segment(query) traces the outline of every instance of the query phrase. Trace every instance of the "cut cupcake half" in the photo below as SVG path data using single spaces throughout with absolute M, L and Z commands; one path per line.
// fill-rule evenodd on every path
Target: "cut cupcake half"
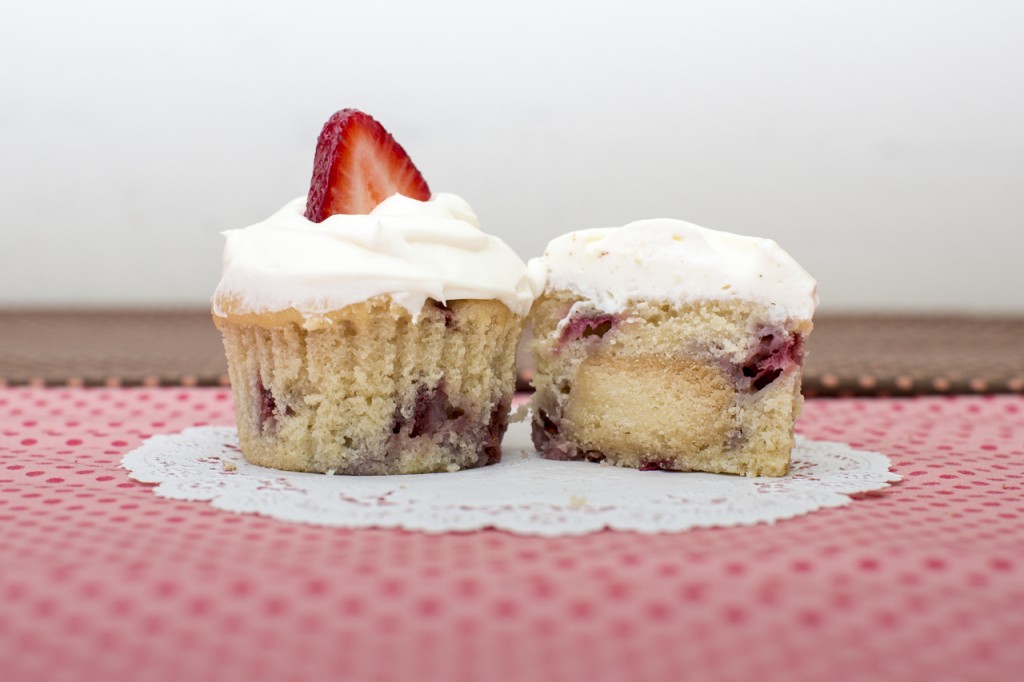
M 530 267 L 543 273 L 547 282 L 530 315 L 535 363 L 532 427 L 535 447 L 547 458 L 592 461 L 647 470 L 697 471 L 778 477 L 788 472 L 795 420 L 800 410 L 802 365 L 817 299 L 814 280 L 774 242 L 708 230 L 682 221 L 652 220 L 615 228 L 570 233 L 555 240 Z

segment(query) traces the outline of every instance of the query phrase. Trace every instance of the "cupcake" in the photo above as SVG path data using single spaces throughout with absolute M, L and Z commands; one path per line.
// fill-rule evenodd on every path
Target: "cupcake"
M 222 277 L 213 297 L 213 320 L 223 334 L 242 453 L 250 463 L 284 470 L 363 475 L 454 471 L 498 462 L 514 389 L 515 348 L 534 295 L 524 262 L 500 239 L 482 232 L 470 206 L 455 194 L 433 193 L 404 150 L 376 120 L 357 110 L 345 109 L 330 118 L 319 137 L 309 195 L 293 200 L 265 221 L 241 230 L 227 230 Z
M 532 260 L 529 267 L 547 282 L 530 315 L 535 363 L 532 430 L 535 447 L 549 459 L 597 461 L 642 469 L 715 472 L 757 476 L 782 476 L 788 472 L 795 419 L 800 412 L 802 363 L 817 301 L 815 280 L 774 241 L 709 230 L 680 220 L 642 220 L 619 228 L 581 230 L 552 240 L 542 257 Z

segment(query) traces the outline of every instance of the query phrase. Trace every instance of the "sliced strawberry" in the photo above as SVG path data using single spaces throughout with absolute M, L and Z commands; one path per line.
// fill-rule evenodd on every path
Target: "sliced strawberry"
M 367 214 L 381 202 L 396 193 L 420 200 L 428 200 L 431 195 L 429 187 L 404 150 L 377 121 L 367 114 L 355 109 L 344 109 L 335 113 L 326 123 L 319 137 L 305 215 L 310 221 L 319 222 L 334 214 Z

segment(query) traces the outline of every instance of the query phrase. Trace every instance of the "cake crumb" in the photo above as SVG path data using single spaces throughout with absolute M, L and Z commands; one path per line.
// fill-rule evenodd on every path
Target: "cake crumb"
M 452 463 L 454 464 L 449 464 L 446 468 L 448 472 L 453 473 L 458 471 L 462 468 L 457 464 Z
M 324 475 L 332 476 L 336 474 L 337 469 L 332 467 L 332 468 L 327 469 L 324 473 L 326 474 Z
M 574 509 L 579 509 L 585 507 L 587 504 L 587 500 L 585 496 L 570 495 L 569 506 Z
M 509 421 L 511 423 L 518 423 L 526 420 L 530 415 L 530 403 L 524 402 L 516 408 L 516 410 L 510 414 Z
M 223 470 L 229 472 L 237 470 L 237 465 L 232 461 L 226 459 L 222 459 L 222 466 Z

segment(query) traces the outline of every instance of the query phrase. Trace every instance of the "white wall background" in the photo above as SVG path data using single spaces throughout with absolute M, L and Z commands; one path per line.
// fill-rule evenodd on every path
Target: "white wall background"
M 529 257 L 560 231 L 658 216 L 679 217 L 711 227 L 775 238 L 818 277 L 824 309 L 1024 311 L 1024 2 L 954 2 L 739 0 L 731 2 L 472 2 L 229 2 L 5 2 L 0 24 L 0 305 L 205 305 L 219 275 L 220 230 L 255 223 L 307 189 L 316 137 L 326 116 L 344 106 L 358 106 L 379 118 L 407 148 L 435 190 L 458 192 L 471 201 L 487 228 Z

